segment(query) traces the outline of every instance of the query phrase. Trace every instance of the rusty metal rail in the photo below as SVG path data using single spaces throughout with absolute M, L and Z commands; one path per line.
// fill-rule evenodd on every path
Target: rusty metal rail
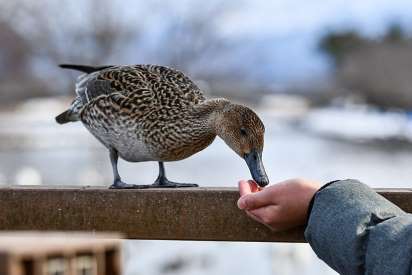
M 303 228 L 298 228 L 288 231 L 276 233 L 250 219 L 241 211 L 237 209 L 236 204 L 239 195 L 236 188 L 213 188 L 125 190 L 110 190 L 106 188 L 87 187 L 83 188 L 73 187 L 26 187 L 0 188 L 0 230 L 88 231 L 117 232 L 130 239 L 204 240 L 278 242 L 304 242 L 303 233 Z M 412 212 L 412 189 L 379 189 L 378 192 L 408 212 Z

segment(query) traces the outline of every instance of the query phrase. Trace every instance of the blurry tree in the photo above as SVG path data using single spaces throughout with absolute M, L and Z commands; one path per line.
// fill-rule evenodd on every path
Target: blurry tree
M 324 52 L 330 56 L 337 65 L 341 63 L 347 53 L 362 46 L 364 40 L 356 31 L 353 30 L 340 33 L 330 33 L 321 38 L 319 44 L 319 48 Z
M 249 102 L 255 102 L 261 99 L 255 94 L 264 91 L 257 78 L 262 77 L 259 70 L 251 70 L 251 68 L 262 68 L 266 61 L 266 51 L 256 51 L 257 45 L 254 40 L 246 36 L 232 36 L 225 34 L 224 26 L 227 26 L 227 21 L 242 9 L 244 1 L 228 1 L 220 0 L 198 1 L 182 1 L 179 6 L 173 1 L 167 2 L 159 0 L 151 2 L 151 11 L 159 16 L 159 20 L 156 24 L 158 35 L 155 39 L 156 41 L 149 50 L 149 62 L 162 64 L 177 68 L 187 73 L 199 83 L 203 89 L 216 95 L 230 97 Z
M 152 51 L 162 63 L 190 73 L 193 77 L 197 77 L 207 80 L 214 80 L 228 78 L 238 77 L 234 71 L 225 71 L 224 64 L 224 60 L 218 58 L 225 58 L 232 52 L 236 45 L 234 40 L 223 36 L 222 27 L 227 16 L 235 12 L 242 7 L 242 1 L 236 1 L 211 0 L 209 1 L 187 1 L 183 8 L 174 2 L 156 1 L 152 3 L 153 10 L 163 19 L 159 23 L 161 30 L 161 35 Z M 221 61 L 213 63 L 217 60 Z
M 0 81 L 13 76 L 15 74 L 22 75 L 27 73 L 27 68 L 29 63 L 31 48 L 30 44 L 9 25 L 4 22 L 0 22 L 0 39 L 2 42 L 2 46 L 0 52 Z
M 332 33 L 324 37 L 320 42 L 320 48 L 330 56 L 336 65 L 336 78 L 338 83 L 346 88 L 351 93 L 356 93 L 372 104 L 387 108 L 399 108 L 412 109 L 412 80 L 411 76 L 412 68 L 412 40 L 406 36 L 402 29 L 399 25 L 395 24 L 390 26 L 385 34 L 379 39 L 374 39 L 366 38 L 352 31 L 345 33 Z
M 0 41 L 2 41 L 2 46 L 0 49 L 0 103 L 4 104 L 24 98 L 29 91 L 31 96 L 35 96 L 44 95 L 44 87 L 40 82 L 33 78 L 30 72 L 30 68 L 32 49 L 30 43 L 21 35 L 17 32 L 8 24 L 6 22 L 0 21 Z
M 93 64 L 97 63 L 101 64 L 108 60 L 115 54 L 114 50 L 118 44 L 123 43 L 130 37 L 130 34 L 137 35 L 138 31 L 138 26 L 128 26 L 126 21 L 122 21 L 121 11 L 116 9 L 116 1 L 104 0 L 72 1 L 66 0 L 59 1 L 41 0 L 36 1 L 20 0 L 8 5 L 7 6 L 7 12 L 2 12 L 3 21 L 7 21 L 20 33 L 24 35 L 31 45 L 35 54 L 55 62 L 60 62 L 64 61 L 73 62 L 80 62 Z
M 389 42 L 401 42 L 407 40 L 407 36 L 404 31 L 402 27 L 399 24 L 395 23 L 391 25 L 390 25 L 383 39 L 384 41 Z
M 63 94 L 73 89 L 73 79 L 68 72 L 63 72 L 56 65 L 60 63 L 109 64 L 153 63 L 172 66 L 188 73 L 191 77 L 204 80 L 213 91 L 227 89 L 226 93 L 251 94 L 250 90 L 256 90 L 256 83 L 261 83 L 252 79 L 260 76 L 258 70 L 251 72 L 250 67 L 261 67 L 267 52 L 259 52 L 255 50 L 259 45 L 254 44 L 246 37 L 226 37 L 224 27 L 229 17 L 241 9 L 243 1 L 226 1 L 222 0 L 196 1 L 189 0 L 169 1 L 154 0 L 150 1 L 125 2 L 120 0 L 62 0 L 58 1 L 48 0 L 20 0 L 10 1 L 0 0 L 0 21 L 5 27 L 0 28 L 15 34 L 16 42 L 4 44 L 0 51 L 0 56 L 7 55 L 12 65 L 7 65 L 8 75 L 13 75 L 22 81 L 15 81 L 16 89 L 21 91 L 12 93 L 21 97 L 37 95 Z M 19 85 L 28 79 L 34 80 L 29 84 Z M 39 84 L 35 94 L 33 81 Z M 5 90 L 3 81 L 0 85 L 1 93 Z M 3 40 L 0 29 L 0 39 Z M 16 55 L 24 61 L 19 61 Z
M 70 1 L 66 0 L 58 1 L 40 0 L 36 1 L 22 0 L 16 1 L 0 1 L 0 40 L 4 41 L 0 50 L 0 57 L 7 56 L 8 63 L 3 63 L 3 69 L 16 78 L 25 79 L 30 78 L 42 83 L 44 95 L 53 94 L 52 90 L 61 93 L 67 92 L 68 85 L 73 81 L 67 81 L 67 74 L 63 74 L 57 66 L 58 63 L 102 64 L 115 61 L 122 55 L 121 46 L 132 40 L 137 41 L 140 29 L 138 25 L 131 26 L 127 24 L 117 7 L 126 7 L 118 4 L 117 1 L 104 0 Z M 22 85 L 20 94 L 29 96 L 33 95 L 32 88 Z

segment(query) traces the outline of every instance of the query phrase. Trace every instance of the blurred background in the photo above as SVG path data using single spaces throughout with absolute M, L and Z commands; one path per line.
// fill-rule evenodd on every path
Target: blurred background
M 210 96 L 222 96 L 249 105 L 261 115 L 267 129 L 264 154 L 266 169 L 272 183 L 291 177 L 313 178 L 324 183 L 334 179 L 356 178 L 374 187 L 412 187 L 412 2 L 389 0 L 273 1 L 257 0 L 253 1 L 191 0 L 176 1 L 64 0 L 58 1 L 0 0 L 0 185 L 110 185 L 112 177 L 107 151 L 79 124 L 57 125 L 53 118 L 66 108 L 74 95 L 75 72 L 61 70 L 56 65 L 60 63 L 101 64 L 138 64 L 147 63 L 171 66 L 181 70 L 189 76 Z M 306 244 L 277 244 L 206 242 L 126 241 L 123 250 L 124 270 L 125 274 L 304 274 L 336 274 L 317 258 Z M 203 186 L 236 186 L 238 179 L 250 177 L 247 167 L 221 140 L 216 140 L 209 148 L 186 160 L 167 164 L 170 179 L 198 183 Z M 120 161 L 120 172 L 128 183 L 152 183 L 157 173 L 157 163 L 134 164 Z

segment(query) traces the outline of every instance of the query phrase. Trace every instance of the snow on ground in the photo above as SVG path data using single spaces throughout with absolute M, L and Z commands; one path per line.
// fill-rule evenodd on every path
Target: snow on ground
M 314 132 L 317 134 L 356 141 L 381 140 L 403 140 L 412 142 L 412 120 L 406 113 L 390 111 L 384 112 L 379 111 L 369 108 L 364 107 L 360 108 L 339 108 L 327 107 L 329 108 L 314 109 L 307 113 L 301 121 L 301 125 L 303 129 Z

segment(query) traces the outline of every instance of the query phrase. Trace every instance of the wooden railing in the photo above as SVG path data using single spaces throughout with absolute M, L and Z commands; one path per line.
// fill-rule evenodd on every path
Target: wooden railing
M 110 190 L 106 188 L 86 187 L 20 187 L 0 188 L 0 230 L 84 231 L 101 232 L 117 232 L 130 239 L 206 240 L 272 242 L 304 242 L 303 233 L 303 227 L 278 233 L 274 233 L 266 227 L 252 220 L 236 207 L 236 202 L 239 196 L 237 189 L 231 188 L 152 189 L 140 190 Z M 408 189 L 379 189 L 378 192 L 408 212 L 412 212 L 412 191 Z

